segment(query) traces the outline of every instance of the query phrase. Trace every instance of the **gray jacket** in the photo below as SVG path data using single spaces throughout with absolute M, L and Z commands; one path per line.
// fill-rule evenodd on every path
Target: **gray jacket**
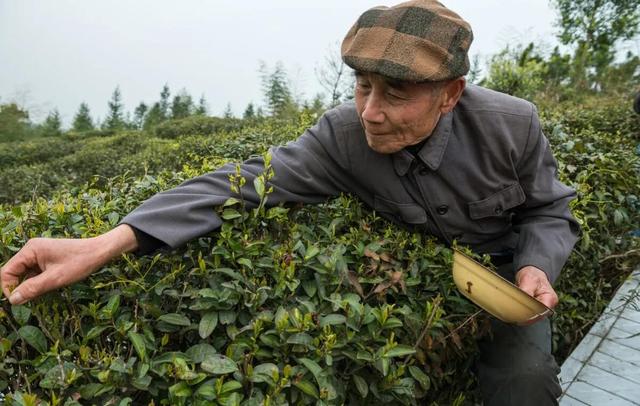
M 343 192 L 355 194 L 384 217 L 436 236 L 449 243 L 455 239 L 481 253 L 512 253 L 515 270 L 530 264 L 545 271 L 553 283 L 577 240 L 578 224 L 568 210 L 569 201 L 575 197 L 575 192 L 556 179 L 556 164 L 546 138 L 542 133 L 536 110 L 529 102 L 469 84 L 454 110 L 441 118 L 435 130 L 415 156 L 406 150 L 387 155 L 375 152 L 368 147 L 354 104 L 346 103 L 324 114 L 316 125 L 305 132 L 299 139 L 284 146 L 272 148 L 272 165 L 275 175 L 271 182 L 274 189 L 268 200 L 271 205 L 286 202 L 318 203 Z M 121 220 L 173 247 L 219 228 L 222 222 L 212 209 L 232 196 L 228 176 L 235 172 L 234 165 L 228 164 L 216 171 L 190 180 L 174 189 L 157 194 Z M 242 163 L 242 172 L 250 185 L 253 178 L 264 170 L 262 158 L 252 158 Z M 249 207 L 257 205 L 259 200 L 252 186 L 245 187 L 243 195 Z

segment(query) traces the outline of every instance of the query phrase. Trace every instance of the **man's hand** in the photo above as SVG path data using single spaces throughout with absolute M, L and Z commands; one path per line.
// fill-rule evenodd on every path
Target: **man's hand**
M 98 237 L 83 239 L 64 239 L 36 238 L 31 240 L 0 269 L 0 284 L 4 296 L 8 297 L 11 304 L 15 305 L 22 304 L 50 291 L 64 287 L 86 278 L 94 271 L 115 257 L 123 253 L 137 248 L 137 242 L 132 229 L 126 225 L 122 225 Z
M 559 299 L 550 282 L 546 274 L 539 268 L 532 266 L 525 266 L 518 271 L 515 276 L 516 283 L 518 287 L 551 309 L 553 309 L 558 303 Z M 543 317 L 539 317 L 530 321 L 533 323 L 541 319 Z

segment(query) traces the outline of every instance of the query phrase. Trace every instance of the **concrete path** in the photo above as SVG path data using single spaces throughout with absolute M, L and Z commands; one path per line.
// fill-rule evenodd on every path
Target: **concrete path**
M 640 269 L 632 273 L 616 294 L 597 322 L 562 366 L 560 377 L 563 393 L 560 402 L 561 406 L 585 405 L 598 406 L 602 405 L 615 406 L 640 405 Z

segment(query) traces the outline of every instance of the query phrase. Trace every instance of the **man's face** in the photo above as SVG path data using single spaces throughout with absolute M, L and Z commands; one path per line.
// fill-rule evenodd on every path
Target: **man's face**
M 411 83 L 395 81 L 374 73 L 357 72 L 355 95 L 356 107 L 363 126 L 368 144 L 372 149 L 379 153 L 388 154 L 399 151 L 408 146 L 416 144 L 430 136 L 444 110 L 443 107 L 447 98 L 444 84 L 422 83 Z

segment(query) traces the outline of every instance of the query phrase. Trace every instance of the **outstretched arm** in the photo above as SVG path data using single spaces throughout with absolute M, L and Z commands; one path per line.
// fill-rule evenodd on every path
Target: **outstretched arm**
M 50 291 L 58 289 L 84 279 L 97 269 L 123 253 L 133 251 L 137 248 L 137 242 L 132 229 L 127 225 L 121 225 L 98 237 L 83 239 L 68 239 L 38 238 L 32 239 L 0 269 L 0 282 L 4 296 L 8 297 L 11 304 L 16 305 L 21 304 Z
M 231 193 L 229 175 L 235 173 L 235 165 L 228 165 L 214 172 L 192 179 L 171 190 L 157 194 L 145 202 L 122 220 L 121 224 L 109 232 L 94 238 L 82 239 L 61 239 L 39 238 L 30 240 L 0 271 L 2 291 L 12 304 L 21 304 L 45 293 L 80 281 L 105 264 L 123 253 L 137 250 L 139 246 L 134 229 L 153 239 L 174 248 L 216 229 L 222 222 L 215 212 L 214 207 L 222 204 L 230 197 L 240 197 Z M 285 202 L 318 202 L 348 189 L 349 176 L 347 154 L 343 139 L 337 135 L 336 122 L 340 121 L 335 110 L 324 115 L 314 127 L 308 130 L 295 142 L 272 150 L 272 166 L 276 176 L 268 184 L 275 189 L 268 197 L 270 205 Z M 242 196 L 248 208 L 256 206 L 261 199 L 253 188 L 253 179 L 264 170 L 263 158 L 252 158 L 241 165 L 242 174 L 247 180 Z

